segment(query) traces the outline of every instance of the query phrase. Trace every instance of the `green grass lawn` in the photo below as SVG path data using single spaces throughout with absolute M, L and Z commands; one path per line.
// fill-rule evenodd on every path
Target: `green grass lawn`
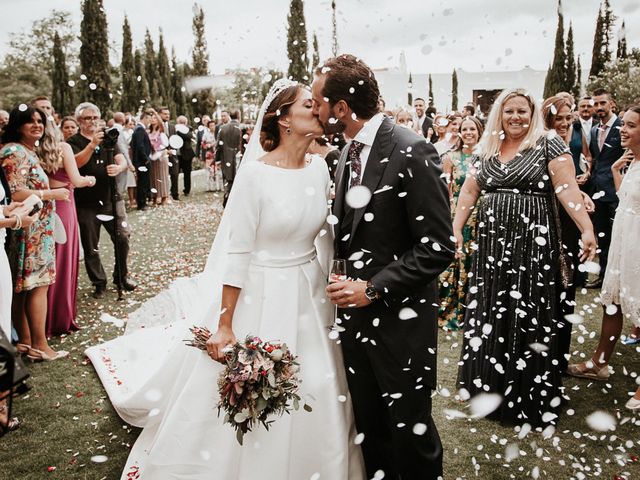
M 220 195 L 199 192 L 187 200 L 169 206 L 131 213 L 129 219 L 134 232 L 131 240 L 130 271 L 141 287 L 118 303 L 115 288 L 111 288 L 105 299 L 98 301 L 89 296 L 92 290 L 82 265 L 78 299 L 80 332 L 52 342 L 53 347 L 71 350 L 71 358 L 47 364 L 42 363 L 31 366 L 30 393 L 15 402 L 14 413 L 24 421 L 20 429 L 0 440 L 0 479 L 38 480 L 43 479 L 117 479 L 138 431 L 124 423 L 114 412 L 94 371 L 82 352 L 89 346 L 119 335 L 123 330 L 101 320 L 102 312 L 122 318 L 146 299 L 164 288 L 176 277 L 194 275 L 203 267 L 220 217 Z M 593 383 L 567 378 L 565 384 L 570 400 L 555 432 L 547 438 L 537 431 L 519 437 L 519 432 L 488 421 L 446 418 L 444 410 L 465 411 L 466 407 L 455 399 L 455 382 L 461 343 L 461 334 L 442 332 L 440 336 L 439 365 L 440 392 L 434 398 L 434 417 L 445 447 L 445 478 L 514 479 L 526 478 L 579 479 L 595 478 L 612 479 L 616 474 L 628 479 L 640 479 L 640 463 L 630 460 L 633 455 L 640 455 L 640 415 L 630 415 L 624 408 L 628 395 L 635 390 L 640 366 L 640 348 L 618 345 L 612 364 L 616 372 L 607 383 Z M 594 294 L 579 294 L 577 311 L 585 311 L 585 324 L 575 326 L 572 350 L 576 358 L 583 358 L 593 350 L 599 334 L 600 309 L 594 302 Z M 615 416 L 617 423 L 615 430 L 603 433 L 591 430 L 584 419 L 595 410 L 603 410 Z M 109 277 L 113 268 L 111 243 L 103 232 L 101 248 Z

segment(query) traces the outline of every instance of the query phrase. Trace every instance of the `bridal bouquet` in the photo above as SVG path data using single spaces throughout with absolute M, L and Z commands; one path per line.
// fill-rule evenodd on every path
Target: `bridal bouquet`
M 244 342 L 239 342 L 229 348 L 226 354 L 226 366 L 218 380 L 220 399 L 217 412 L 225 411 L 224 421 L 235 427 L 238 442 L 242 445 L 244 434 L 252 429 L 255 424 L 261 423 L 267 430 L 275 420 L 269 418 L 300 409 L 301 399 L 297 392 L 300 381 L 297 376 L 299 368 L 296 358 L 284 343 L 262 341 L 259 337 L 247 336 Z M 206 351 L 206 343 L 212 333 L 204 327 L 194 327 L 190 329 L 195 337 L 186 344 Z M 302 407 L 307 411 L 313 410 L 305 402 Z

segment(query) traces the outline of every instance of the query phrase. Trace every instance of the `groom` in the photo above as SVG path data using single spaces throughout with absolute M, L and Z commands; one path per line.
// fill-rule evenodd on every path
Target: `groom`
M 437 479 L 442 473 L 442 445 L 431 415 L 431 390 L 436 387 L 437 299 L 437 277 L 454 259 L 449 202 L 445 183 L 441 178 L 436 150 L 414 131 L 400 127 L 378 111 L 379 90 L 374 74 L 367 65 L 351 54 L 329 59 L 316 70 L 312 89 L 314 112 L 328 133 L 342 132 L 352 140 L 343 151 L 336 171 L 336 194 L 332 211 L 339 221 L 335 227 L 335 251 L 337 257 L 347 259 L 349 280 L 328 285 L 327 292 L 330 300 L 338 306 L 338 321 L 343 329 L 341 343 L 358 431 L 364 435 L 362 446 L 368 478 L 383 470 L 385 480 Z

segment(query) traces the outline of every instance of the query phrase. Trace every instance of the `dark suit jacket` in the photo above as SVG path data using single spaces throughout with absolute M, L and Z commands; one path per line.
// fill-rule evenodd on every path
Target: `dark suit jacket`
M 602 152 L 598 147 L 598 126 L 592 127 L 590 149 L 593 158 L 592 171 L 590 182 L 592 190 L 595 193 L 602 191 L 606 194 L 598 199 L 601 201 L 614 203 L 618 202 L 618 198 L 615 189 L 611 167 L 618 159 L 622 157 L 624 150 L 621 146 L 620 141 L 620 134 L 621 120 L 617 118 L 607 133 Z
M 360 256 L 361 268 L 355 269 L 353 261 L 348 261 L 348 274 L 352 277 L 371 281 L 383 297 L 366 307 L 341 310 L 355 322 L 344 322 L 344 328 L 359 328 L 362 336 L 375 339 L 380 348 L 387 348 L 402 367 L 407 368 L 428 387 L 436 388 L 437 310 L 437 277 L 454 259 L 449 198 L 441 170 L 436 164 L 438 155 L 434 147 L 413 131 L 396 125 L 385 117 L 376 136 L 368 158 L 362 182 L 373 194 L 367 206 L 350 211 L 344 200 L 349 173 L 347 161 L 348 144 L 344 149 L 336 173 L 336 195 L 333 210 L 339 221 L 336 227 L 336 232 L 349 228 L 348 221 L 352 218 L 349 238 L 345 242 L 340 232 L 336 234 L 336 256 L 348 259 L 355 254 Z M 415 318 L 400 319 L 400 311 L 412 317 L 411 311 L 415 312 Z M 376 328 L 371 324 L 374 318 L 381 320 Z
M 144 166 L 148 166 L 151 161 L 151 157 L 152 149 L 148 133 L 142 124 L 138 124 L 135 128 L 132 135 L 131 142 L 132 162 L 135 167 Z
M 236 174 L 236 155 L 240 150 L 242 138 L 242 132 L 239 124 L 237 120 L 231 120 L 230 122 L 222 126 L 217 137 L 218 143 L 216 153 L 216 161 L 220 161 L 222 170 L 223 178 L 228 181 L 233 181 Z
M 176 133 L 183 141 L 183 146 L 179 150 L 178 156 L 183 159 L 191 161 L 196 155 L 193 149 L 193 133 L 192 128 L 188 127 L 188 133 L 183 133 L 177 130 Z
M 428 135 L 428 131 L 430 127 L 431 128 L 433 124 L 433 119 L 427 115 L 426 114 L 424 121 L 422 125 L 422 134 L 425 139 Z

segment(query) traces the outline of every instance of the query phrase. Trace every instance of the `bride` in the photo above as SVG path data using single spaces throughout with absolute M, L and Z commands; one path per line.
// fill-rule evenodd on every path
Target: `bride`
M 326 222 L 330 179 L 324 159 L 304 154 L 312 140 L 322 134 L 323 128 L 312 113 L 311 94 L 306 87 L 285 79 L 277 81 L 266 96 L 203 274 L 190 279 L 180 279 L 131 315 L 124 336 L 86 350 L 117 412 L 126 421 L 143 429 L 127 460 L 121 479 L 173 480 L 252 479 L 258 475 L 277 480 L 324 479 L 364 479 L 360 448 L 356 445 L 351 406 L 339 348 L 327 335 L 333 322 L 333 306 L 324 298 L 327 274 L 322 265 L 330 258 L 332 238 Z M 276 419 L 269 431 L 260 426 L 245 435 L 243 447 L 236 440 L 235 431 L 217 415 L 217 379 L 222 369 L 222 348 L 249 334 L 257 335 L 263 339 L 284 341 L 299 358 L 302 397 L 314 410 L 308 413 L 302 409 Z M 215 331 L 207 346 L 209 354 L 183 344 L 192 325 L 206 326 Z

